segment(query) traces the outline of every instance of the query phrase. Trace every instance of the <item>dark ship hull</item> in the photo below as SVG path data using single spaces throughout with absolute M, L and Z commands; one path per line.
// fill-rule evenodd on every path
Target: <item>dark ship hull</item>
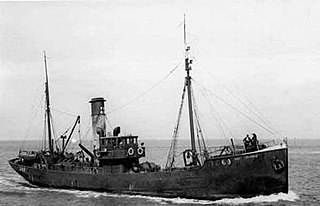
M 207 159 L 202 166 L 178 168 L 166 171 L 146 172 L 123 172 L 107 170 L 103 167 L 78 166 L 70 165 L 52 165 L 47 167 L 39 165 L 25 166 L 20 162 L 19 158 L 13 159 L 9 161 L 12 168 L 29 182 L 34 185 L 47 187 L 60 188 L 69 188 L 83 190 L 92 190 L 119 193 L 167 197 L 178 197 L 213 200 L 228 197 L 250 197 L 258 195 L 265 195 L 282 192 L 288 193 L 288 150 L 286 144 L 280 144 L 280 145 L 253 152 L 241 154 L 216 157 Z
M 49 93 L 49 86 L 46 59 L 46 55 L 44 51 L 44 57 L 46 80 L 45 84 L 46 104 L 46 112 L 45 116 L 48 140 L 48 146 L 37 152 L 32 151 L 20 152 L 18 158 L 12 159 L 8 162 L 14 170 L 33 185 L 47 187 L 86 190 L 92 190 L 126 194 L 136 194 L 167 197 L 177 197 L 213 200 L 228 197 L 250 197 L 258 195 L 265 195 L 282 192 L 288 193 L 288 149 L 286 143 L 268 147 L 264 144 L 259 144 L 256 133 L 252 133 L 252 138 L 247 135 L 243 141 L 244 145 L 234 145 L 233 139 L 231 139 L 232 146 L 225 146 L 215 151 L 211 151 L 206 147 L 197 111 L 191 86 L 192 80 L 190 73 L 192 61 L 189 56 L 190 47 L 186 44 L 186 31 L 184 22 L 185 62 L 186 76 L 176 125 L 173 133 L 173 137 L 166 164 L 165 169 L 161 170 L 160 166 L 149 162 L 140 163 L 139 159 L 146 156 L 144 143 L 138 144 L 138 136 L 122 135 L 119 126 L 113 129 L 113 134 L 106 129 L 105 99 L 101 97 L 91 99 L 92 138 L 93 146 L 88 149 L 80 143 L 80 151 L 74 154 L 67 151 L 67 147 L 77 124 L 81 124 L 79 115 L 71 130 L 64 133 L 59 139 L 55 139 L 52 133 Z M 191 147 L 182 152 L 184 167 L 175 167 L 175 158 L 178 157 L 176 144 L 185 96 L 187 93 Z M 267 126 L 263 128 L 274 134 Z M 198 147 L 196 147 L 196 137 L 198 141 Z M 220 155 L 212 155 L 217 151 Z M 61 140 L 60 144 L 56 143 Z

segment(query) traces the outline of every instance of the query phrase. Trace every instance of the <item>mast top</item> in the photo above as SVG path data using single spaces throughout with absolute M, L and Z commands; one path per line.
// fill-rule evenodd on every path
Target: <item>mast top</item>
M 187 72 L 187 76 L 189 77 L 189 70 L 191 70 L 191 66 L 190 65 L 192 64 L 192 60 L 189 60 L 189 54 L 190 46 L 188 46 L 187 41 L 186 27 L 186 23 L 185 14 L 184 15 L 184 39 L 185 55 L 185 66 L 186 66 L 185 68 Z
M 185 17 L 185 13 L 184 16 L 184 44 L 186 48 L 186 28 Z
M 46 83 L 48 83 L 48 78 L 47 65 L 47 61 L 46 50 L 43 51 L 44 57 L 45 71 L 45 73 Z

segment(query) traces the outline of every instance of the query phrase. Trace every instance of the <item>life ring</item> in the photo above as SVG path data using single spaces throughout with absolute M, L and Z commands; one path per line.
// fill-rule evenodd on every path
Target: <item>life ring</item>
M 232 149 L 228 146 L 225 148 L 225 154 L 228 154 L 229 155 L 233 153 Z M 229 158 L 229 160 L 230 160 L 230 159 Z
M 132 147 L 131 146 L 128 150 L 128 155 L 131 156 L 134 154 L 134 151 Z
M 225 159 L 222 159 L 221 162 L 222 165 L 226 165 L 226 163 Z
M 284 170 L 285 166 L 285 165 L 283 161 L 278 159 L 277 157 L 276 160 L 275 158 L 272 164 L 273 169 L 277 172 L 282 172 Z
M 231 160 L 229 159 L 222 159 L 221 162 L 221 164 L 225 166 L 226 165 L 231 165 Z
M 144 151 L 143 150 L 140 146 L 137 151 L 138 154 L 141 155 L 142 155 Z
M 98 152 L 97 151 L 96 155 L 98 158 L 102 155 Z

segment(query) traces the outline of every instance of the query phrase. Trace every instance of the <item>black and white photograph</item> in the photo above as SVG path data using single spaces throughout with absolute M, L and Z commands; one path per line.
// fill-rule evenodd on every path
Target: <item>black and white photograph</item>
M 320 205 L 320 0 L 229 0 L 223 1 L 195 0 L 107 0 L 103 1 L 0 1 L 0 205 L 35 206 L 66 206 L 143 205 L 194 206 L 198 205 L 219 206 Z

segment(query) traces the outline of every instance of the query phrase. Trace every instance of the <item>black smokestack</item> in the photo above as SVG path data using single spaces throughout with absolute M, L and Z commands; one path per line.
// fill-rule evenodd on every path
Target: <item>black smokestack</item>
M 104 102 L 107 101 L 103 99 L 105 98 L 99 97 L 97 98 L 92 98 L 90 102 L 91 104 L 91 112 L 92 120 L 93 138 L 96 140 L 100 138 L 98 137 L 105 137 L 106 135 L 105 113 L 105 111 Z

